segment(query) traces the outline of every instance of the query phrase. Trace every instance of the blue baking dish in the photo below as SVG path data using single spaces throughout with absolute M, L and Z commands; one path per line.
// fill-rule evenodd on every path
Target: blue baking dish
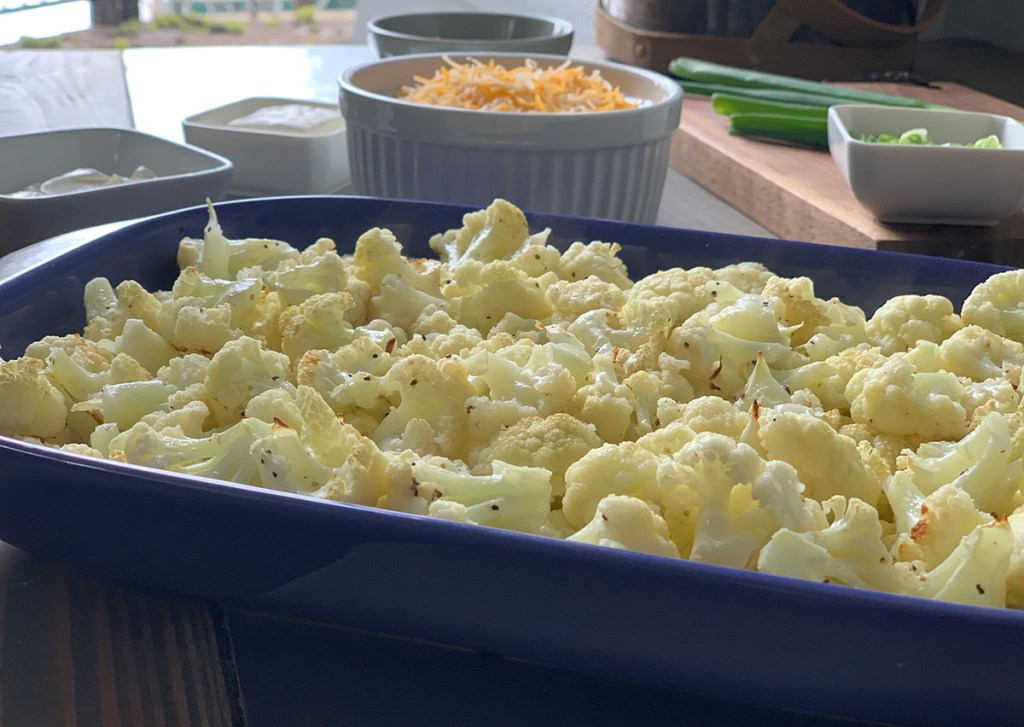
M 0 538 L 33 553 L 68 561 L 123 578 L 252 607 L 744 701 L 884 722 L 920 725 L 1019 721 L 1024 705 L 1024 613 L 938 603 L 613 550 L 354 506 L 86 458 L 0 437 Z M 892 295 L 909 292 L 943 294 L 959 304 L 975 284 L 1003 268 L 976 263 L 547 215 L 530 215 L 532 229 L 551 228 L 555 245 L 594 239 L 619 242 L 634 279 L 666 266 L 721 265 L 746 260 L 760 261 L 782 275 L 809 275 L 821 297 L 836 296 L 870 310 Z M 83 287 L 91 277 L 132 278 L 151 288 L 167 288 L 176 276 L 175 252 L 182 235 L 201 236 L 208 215 L 198 206 L 135 223 L 0 283 L 0 349 L 8 359 L 45 334 L 77 331 L 84 325 Z M 292 197 L 228 202 L 216 206 L 227 236 L 265 236 L 304 246 L 325 235 L 349 250 L 360 233 L 373 226 L 391 227 L 411 255 L 427 255 L 429 235 L 459 225 L 466 208 L 430 203 L 342 197 Z

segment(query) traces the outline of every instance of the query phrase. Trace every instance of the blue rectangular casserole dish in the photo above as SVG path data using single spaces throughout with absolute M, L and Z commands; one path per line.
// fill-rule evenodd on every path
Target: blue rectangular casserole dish
M 114 576 L 252 607 L 740 700 L 870 720 L 910 724 L 1020 722 L 1024 708 L 1024 614 L 898 597 L 399 514 L 86 458 L 0 437 L 0 538 L 27 551 L 79 564 Z M 551 227 L 554 245 L 594 239 L 618 242 L 633 279 L 665 267 L 759 261 L 781 275 L 812 277 L 820 297 L 836 296 L 871 311 L 890 296 L 906 292 L 946 294 L 957 306 L 977 283 L 1003 268 L 984 264 L 558 216 L 528 215 L 533 230 Z M 82 288 L 94 276 L 137 279 L 149 288 L 168 288 L 177 274 L 175 254 L 181 236 L 201 236 L 208 214 L 202 206 L 149 219 L 116 231 L 0 283 L 0 350 L 5 358 L 17 357 L 28 343 L 48 334 L 80 331 L 84 324 Z M 349 251 L 360 233 L 373 226 L 390 227 L 412 255 L 428 255 L 428 236 L 459 225 L 466 208 L 431 203 L 336 197 L 288 197 L 217 204 L 220 223 L 229 237 L 258 236 L 282 239 L 302 247 L 325 235 Z

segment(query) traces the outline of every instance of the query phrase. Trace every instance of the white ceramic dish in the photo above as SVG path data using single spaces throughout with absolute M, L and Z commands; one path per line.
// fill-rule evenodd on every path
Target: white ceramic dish
M 4 254 L 37 241 L 75 229 L 155 214 L 193 205 L 206 198 L 216 201 L 224 198 L 232 168 L 230 160 L 203 150 L 127 129 L 111 128 L 79 128 L 0 136 L 0 254 Z M 144 166 L 156 173 L 156 178 L 77 191 L 34 197 L 13 196 L 21 190 L 80 168 L 91 168 L 108 175 L 130 176 L 138 166 Z
M 1009 117 L 951 110 L 902 108 L 865 105 L 839 105 L 831 108 L 828 117 L 829 148 L 857 200 L 882 222 L 990 226 L 1024 210 L 1024 126 Z M 897 135 L 914 128 L 925 128 L 937 145 L 886 144 L 861 141 L 860 136 L 887 133 Z M 942 147 L 942 143 L 969 144 L 992 133 L 998 136 L 1004 148 Z
M 558 54 L 568 54 L 572 43 L 574 29 L 571 23 L 560 18 L 502 13 L 446 12 L 432 12 L 389 15 L 371 20 L 367 25 L 368 40 L 380 57 L 433 52 L 479 52 L 483 51 Z
M 585 113 L 524 113 L 490 112 L 423 105 L 396 98 L 402 86 L 411 83 L 414 76 L 430 76 L 445 64 L 444 54 L 420 54 L 386 59 L 349 68 L 340 79 L 340 107 L 348 126 L 353 191 L 357 194 L 438 201 L 484 206 L 498 196 L 516 201 L 523 209 L 647 223 L 655 221 L 666 176 L 671 135 L 678 125 L 683 94 L 677 83 L 661 74 L 609 62 L 573 60 L 588 72 L 596 71 L 628 97 L 642 101 L 636 109 Z M 520 66 L 530 57 L 543 67 L 564 63 L 565 56 L 488 53 L 471 56 L 483 61 L 491 59 L 508 67 Z M 450 56 L 455 62 L 465 62 L 470 56 Z
M 275 97 L 250 97 L 192 115 L 182 121 L 186 141 L 228 157 L 235 165 L 229 192 L 237 196 L 249 196 L 335 193 L 348 186 L 350 179 L 345 124 L 333 103 Z M 310 113 L 332 114 L 333 118 L 305 129 L 295 117 L 286 124 L 241 126 L 231 124 L 244 117 L 282 107 L 295 107 Z

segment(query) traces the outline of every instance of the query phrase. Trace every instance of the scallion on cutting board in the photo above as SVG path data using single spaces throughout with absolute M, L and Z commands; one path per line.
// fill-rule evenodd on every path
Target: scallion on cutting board
M 710 95 L 715 112 L 730 117 L 730 134 L 767 138 L 814 147 L 827 147 L 827 109 L 834 104 L 861 103 L 923 108 L 946 108 L 940 105 L 921 100 L 851 88 L 782 75 L 729 66 L 692 58 L 680 57 L 670 62 L 669 69 L 687 93 Z
M 785 91 L 777 89 L 738 88 L 720 84 L 711 84 L 694 81 L 687 79 L 675 79 L 687 94 L 710 96 L 717 94 L 741 95 L 746 98 L 772 102 L 788 103 L 826 108 L 836 103 L 834 98 L 805 93 Z

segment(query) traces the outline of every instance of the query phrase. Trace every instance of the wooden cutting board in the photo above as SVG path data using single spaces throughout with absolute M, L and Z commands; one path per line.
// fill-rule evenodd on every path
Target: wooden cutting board
M 1024 266 L 1024 212 L 989 228 L 940 225 L 893 225 L 880 223 L 854 197 L 828 151 L 816 151 L 730 136 L 727 118 L 714 113 L 707 98 L 688 94 L 684 101 L 680 125 L 673 138 L 670 160 L 671 167 L 702 185 L 781 238 L 873 249 L 895 250 L 987 261 Z M 954 83 L 940 82 L 937 89 L 900 84 L 871 83 L 850 85 L 885 93 L 914 97 L 958 108 L 1000 114 L 1024 120 L 1024 108 Z

